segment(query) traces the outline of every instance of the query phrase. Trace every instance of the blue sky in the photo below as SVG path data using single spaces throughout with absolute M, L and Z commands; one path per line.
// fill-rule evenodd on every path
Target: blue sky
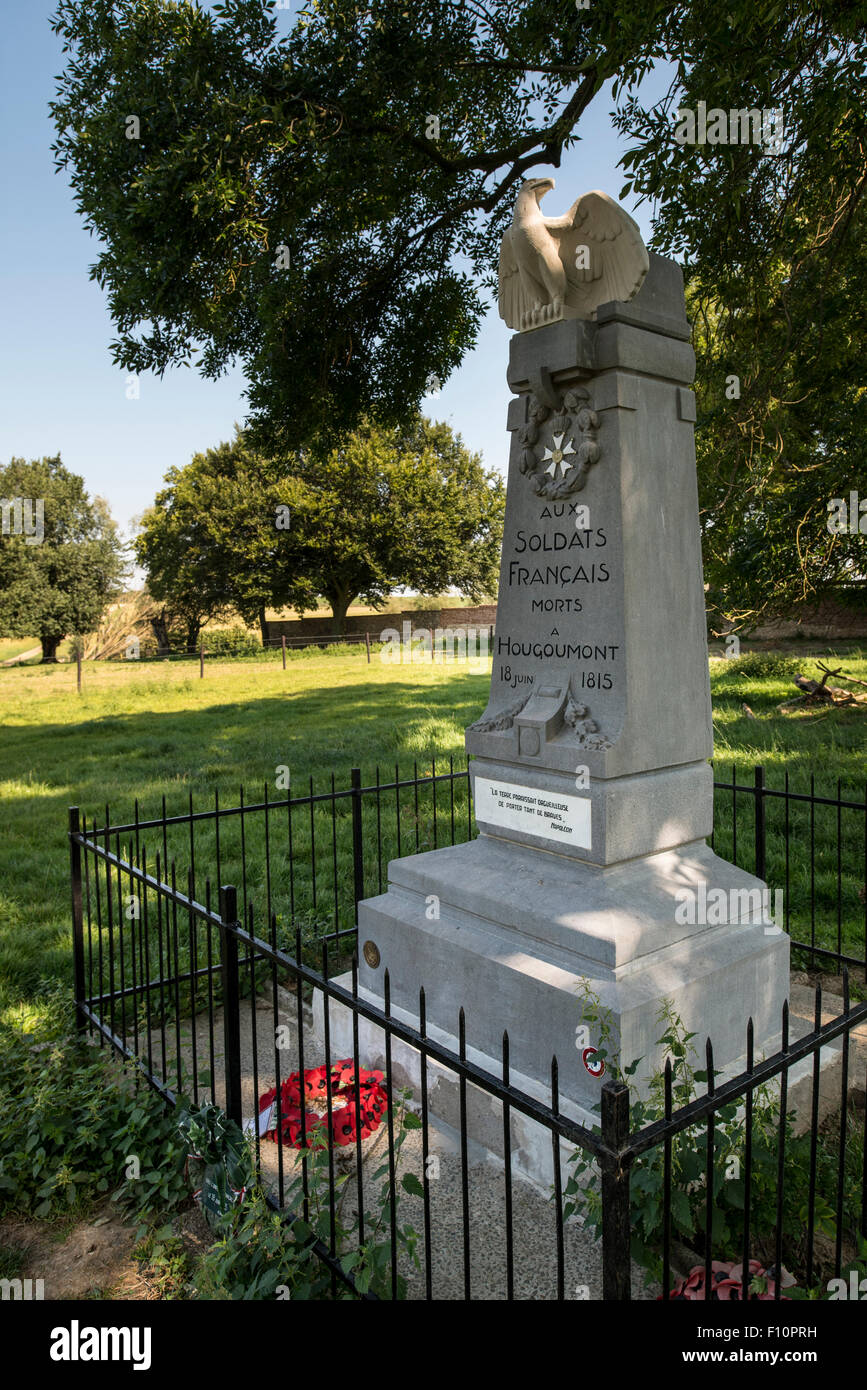
M 217 382 L 206 381 L 189 369 L 173 370 L 160 379 L 142 375 L 139 400 L 126 399 L 126 374 L 113 366 L 108 345 L 115 335 L 102 292 L 88 275 L 98 245 L 83 229 L 64 173 L 55 174 L 50 147 L 54 135 L 48 109 L 64 61 L 59 40 L 49 28 L 55 0 L 6 0 L 0 80 L 0 154 L 4 210 L 0 230 L 0 292 L 4 330 L 0 336 L 0 462 L 60 453 L 66 466 L 84 477 L 89 492 L 107 497 L 113 515 L 127 535 L 132 518 L 150 504 L 168 467 L 187 463 L 193 453 L 228 439 L 245 416 L 244 375 L 238 368 Z M 481 451 L 488 466 L 504 470 L 507 458 L 505 415 L 509 394 L 505 379 L 510 333 L 493 308 L 486 317 L 477 346 L 437 396 L 424 401 L 424 412 L 456 428 L 470 447 Z M 625 179 L 616 165 L 624 147 L 610 121 L 611 97 L 602 91 L 585 118 L 582 140 L 556 171 L 557 188 L 546 196 L 545 211 L 558 214 L 587 189 L 600 188 L 616 197 Z M 649 235 L 649 207 L 633 210 L 627 201 L 645 236 Z M 292 11 L 277 11 L 279 24 L 290 26 Z M 652 87 L 662 89 L 661 76 L 653 75 Z

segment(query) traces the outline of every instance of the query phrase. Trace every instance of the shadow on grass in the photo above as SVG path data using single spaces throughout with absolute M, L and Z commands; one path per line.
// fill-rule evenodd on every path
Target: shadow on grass
M 360 766 L 365 783 L 372 782 L 378 765 L 384 782 L 392 778 L 396 761 L 403 776 L 429 770 L 432 757 L 446 771 L 450 754 L 463 766 L 463 730 L 485 707 L 489 675 L 463 671 L 444 684 L 421 687 L 410 679 L 327 686 L 260 698 L 244 698 L 185 711 L 144 711 L 84 720 L 74 725 L 49 723 L 6 730 L 6 794 L 0 806 L 3 833 L 0 837 L 0 1001 L 37 990 L 42 979 L 68 976 L 71 943 L 67 811 L 75 803 L 90 817 L 132 821 L 137 800 L 141 819 L 159 816 L 164 795 L 169 815 L 186 813 L 191 793 L 197 810 L 212 808 L 216 789 L 222 805 L 237 805 L 241 784 L 248 800 L 261 801 L 266 783 L 272 799 L 286 796 L 276 785 L 277 768 L 289 767 L 293 794 L 306 795 L 312 775 L 315 791 L 329 791 L 334 771 L 336 788 L 348 787 L 350 767 Z

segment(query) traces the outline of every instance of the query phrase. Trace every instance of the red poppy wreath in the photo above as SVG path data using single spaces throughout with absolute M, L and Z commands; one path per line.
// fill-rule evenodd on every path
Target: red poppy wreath
M 379 1127 L 387 1106 L 387 1095 L 382 1072 L 358 1069 L 358 1103 L 356 1107 L 356 1069 L 351 1058 L 332 1064 L 329 1083 L 327 1067 L 323 1066 L 306 1070 L 303 1077 L 305 1138 L 302 1144 L 302 1086 L 300 1073 L 292 1073 L 280 1086 L 280 1115 L 276 1103 L 277 1087 L 260 1096 L 258 1108 L 260 1117 L 271 1107 L 264 1136 L 275 1142 L 281 1141 L 297 1148 L 310 1147 L 312 1131 L 319 1135 L 319 1142 L 328 1123 L 327 1103 L 329 1090 L 331 1097 L 331 1133 L 334 1146 L 345 1146 L 355 1142 L 359 1128 L 361 1140 L 367 1138 Z

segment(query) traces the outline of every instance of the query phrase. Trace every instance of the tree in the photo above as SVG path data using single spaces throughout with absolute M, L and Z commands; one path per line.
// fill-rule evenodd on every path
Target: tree
M 847 5 L 767 5 L 738 27 L 737 81 L 732 72 L 732 52 L 711 41 L 702 48 L 686 33 L 696 55 L 690 69 L 677 71 L 665 99 L 649 110 L 631 103 L 621 121 L 639 140 L 625 161 L 634 170 L 629 187 L 660 202 L 654 239 L 658 250 L 685 260 L 688 306 L 697 354 L 697 452 L 705 571 L 713 620 L 745 627 L 842 587 L 865 603 L 863 536 L 829 530 L 829 503 L 865 486 L 864 439 L 867 434 L 867 393 L 862 384 L 867 346 L 862 288 L 867 274 L 867 52 L 861 15 Z M 676 165 L 665 137 L 672 110 L 691 109 L 712 93 L 728 94 L 728 108 L 781 108 L 786 123 L 779 153 L 757 144 L 684 145 Z
M 366 422 L 341 445 L 325 454 L 309 452 L 294 462 L 295 476 L 300 484 L 293 524 L 301 551 L 297 563 L 312 589 L 326 599 L 332 610 L 334 631 L 343 632 L 348 608 L 357 597 L 376 606 L 398 587 L 411 587 L 430 594 L 453 586 L 475 600 L 496 592 L 505 500 L 504 482 L 498 473 L 484 471 L 480 455 L 470 453 L 449 427 L 419 417 L 406 429 L 382 427 Z
M 273 454 L 335 442 L 369 416 L 406 426 L 432 374 L 444 381 L 471 344 L 495 280 L 498 244 L 521 180 L 542 164 L 558 166 L 591 102 L 612 78 L 618 125 L 632 140 L 622 192 L 655 201 L 653 248 L 685 261 L 694 311 L 715 326 L 713 342 L 699 334 L 699 459 L 706 555 L 723 610 L 743 618 L 814 592 L 850 569 L 845 545 L 822 534 L 822 510 L 859 465 L 864 403 L 846 376 L 862 357 L 863 313 L 855 286 L 862 271 L 867 46 L 862 8 L 845 0 L 674 0 L 594 0 L 586 7 L 558 0 L 313 0 L 283 38 L 264 0 L 228 0 L 207 14 L 182 0 L 60 0 L 54 25 L 71 52 L 54 109 L 57 163 L 69 171 L 80 209 L 103 246 L 92 273 L 106 289 L 118 333 L 113 355 L 127 369 L 159 371 L 195 359 L 207 375 L 240 358 L 250 380 L 251 426 Z M 676 110 L 701 103 L 737 111 L 782 109 L 786 123 L 781 153 L 755 143 L 684 145 L 675 140 Z M 673 72 L 667 96 L 647 107 L 639 85 L 655 64 Z M 718 410 L 723 366 L 742 378 L 741 408 Z
M 366 414 L 407 422 L 433 374 L 444 381 L 472 343 L 494 279 L 499 241 L 522 179 L 541 164 L 558 165 L 591 101 L 612 77 L 625 128 L 640 135 L 630 175 L 639 192 L 662 171 L 667 181 L 662 217 L 676 223 L 682 203 L 685 247 L 731 216 L 733 194 L 750 172 L 739 154 L 733 180 L 723 158 L 708 166 L 697 207 L 690 187 L 694 172 L 665 112 L 651 112 L 651 131 L 644 131 L 637 86 L 655 63 L 670 62 L 685 90 L 691 73 L 720 80 L 695 92 L 782 105 L 801 80 L 819 71 L 828 85 L 853 90 L 865 56 L 855 7 L 802 0 L 734 0 L 722 7 L 713 0 L 597 0 L 581 9 L 571 0 L 362 0 L 314 0 L 281 36 L 271 2 L 229 0 L 207 12 L 183 0 L 60 0 L 53 24 L 71 53 L 53 107 L 57 163 L 69 171 L 80 211 L 103 244 L 92 273 L 105 289 L 118 334 L 113 356 L 125 369 L 162 371 L 172 364 L 197 360 L 203 373 L 216 376 L 235 357 L 245 364 L 255 425 L 285 451 L 326 430 L 339 439 Z M 798 127 L 798 139 L 827 161 L 836 162 L 838 149 L 808 127 Z M 767 217 L 761 256 L 774 263 L 773 217 Z
M 30 462 L 15 457 L 0 472 L 0 497 L 3 501 L 4 524 L 0 544 L 0 632 L 13 637 L 39 636 L 43 662 L 55 662 L 58 645 L 68 634 L 82 635 L 96 628 L 108 602 L 119 593 L 127 568 L 123 547 L 105 501 L 98 497 L 90 500 L 81 477 L 66 470 L 59 456 Z M 16 501 L 20 502 L 21 522 L 17 518 Z
M 500 476 L 483 470 L 479 456 L 470 454 L 448 427 L 417 419 L 408 431 L 366 425 L 332 451 L 269 460 L 252 448 L 244 435 L 196 456 L 186 468 L 172 468 L 134 543 L 137 560 L 147 571 L 149 591 L 174 614 L 187 614 L 188 630 L 197 633 L 204 618 L 232 605 L 249 624 L 258 620 L 266 639 L 265 608 L 290 606 L 304 612 L 322 595 L 332 608 L 334 631 L 343 631 L 348 607 L 357 596 L 376 604 L 401 585 L 431 591 L 454 585 L 473 597 L 495 590 L 505 494 Z
M 168 470 L 165 487 L 157 496 L 153 507 L 144 513 L 134 545 L 137 562 L 146 570 L 149 593 L 166 606 L 167 621 L 181 620 L 185 626 L 187 651 L 194 651 L 202 624 L 231 605 L 249 623 L 258 621 L 265 640 L 265 607 L 312 597 L 308 587 L 298 576 L 291 551 L 297 551 L 290 526 L 294 485 L 276 466 L 248 447 L 241 433 L 234 441 L 195 455 L 188 466 Z

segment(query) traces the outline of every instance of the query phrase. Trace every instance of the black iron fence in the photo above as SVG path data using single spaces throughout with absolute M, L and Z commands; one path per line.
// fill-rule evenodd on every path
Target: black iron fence
M 860 797 L 845 792 L 839 778 L 831 790 L 817 790 L 815 774 L 794 786 L 788 772 L 784 772 L 781 786 L 769 785 L 763 765 L 754 767 L 752 783 L 738 784 L 734 765 L 730 781 L 714 780 L 716 792 L 714 826 L 711 844 L 721 856 L 748 869 L 767 882 L 780 897 L 783 925 L 797 948 L 796 959 L 806 964 L 864 967 L 867 962 L 867 781 Z
M 666 1297 L 695 1266 L 687 1291 L 719 1282 L 723 1297 L 738 1297 L 751 1281 L 780 1299 L 783 1267 L 816 1293 L 860 1270 L 867 1251 L 867 1112 L 863 1104 L 867 1041 L 867 1003 L 852 1002 L 847 965 L 863 965 L 865 802 L 766 786 L 761 768 L 750 784 L 718 783 L 717 851 L 785 887 L 810 885 L 784 921 L 806 963 L 833 963 L 844 970 L 842 999 L 824 1012 L 818 987 L 807 1024 L 782 1016 L 779 1049 L 769 1058 L 755 1058 L 751 1023 L 745 1020 L 745 1068 L 734 1078 L 716 1074 L 710 1043 L 703 1071 L 692 1072 L 674 1031 L 670 1057 L 643 1098 L 631 1095 L 625 1070 L 611 1058 L 595 1118 L 561 1097 L 559 1060 L 553 1057 L 548 1094 L 527 1094 L 511 1082 L 507 1032 L 496 1067 L 473 1056 L 473 1020 L 457 1012 L 452 1040 L 430 1035 L 423 991 L 413 1020 L 392 1013 L 386 976 L 384 1007 L 359 992 L 355 956 L 355 904 L 385 887 L 388 859 L 472 836 L 468 770 L 450 766 L 364 785 L 356 769 L 347 788 L 316 789 L 224 807 L 186 811 L 116 824 L 69 816 L 78 1026 L 137 1066 L 167 1101 L 214 1102 L 252 1132 L 257 1167 L 272 1207 L 302 1222 L 333 1281 L 362 1296 L 626 1299 L 642 1292 L 631 1253 L 650 1271 L 651 1291 Z M 291 1113 L 291 1080 L 339 1063 L 344 1089 L 324 1085 L 321 1122 L 332 1135 L 336 1111 L 347 1111 L 355 1128 L 344 1146 L 310 1147 L 317 1127 L 304 1103 Z M 363 1066 L 381 1070 L 385 1109 L 368 1134 L 361 1131 Z M 286 1133 L 286 1143 L 273 1143 L 260 1132 L 259 1110 L 271 1094 L 269 1133 Z M 479 1161 L 478 1141 L 497 1154 L 497 1166 Z

